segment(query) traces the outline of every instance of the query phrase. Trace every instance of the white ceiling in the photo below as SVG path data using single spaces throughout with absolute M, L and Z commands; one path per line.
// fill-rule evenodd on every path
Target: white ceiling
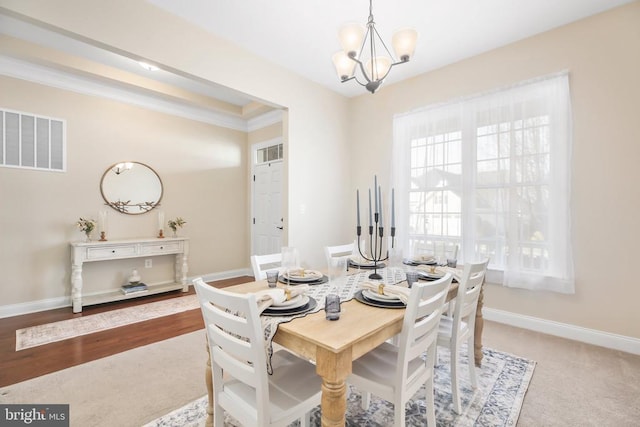
M 461 60 L 636 0 L 374 0 L 373 13 L 378 31 L 389 46 L 393 31 L 403 27 L 415 27 L 419 33 L 418 46 L 411 62 L 393 68 L 385 83 L 387 85 Z M 346 22 L 366 23 L 369 5 L 368 0 L 270 0 L 148 0 L 148 1 L 252 52 L 346 96 L 359 95 L 367 91 L 354 82 L 340 83 L 331 61 L 331 55 L 340 49 L 336 31 Z

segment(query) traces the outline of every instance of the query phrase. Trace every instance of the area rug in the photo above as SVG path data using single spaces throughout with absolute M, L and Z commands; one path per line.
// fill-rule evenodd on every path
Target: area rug
M 484 348 L 482 367 L 476 371 L 478 375 L 478 388 L 473 390 L 469 381 L 467 359 L 463 356 L 461 360 L 460 384 L 462 388 L 461 397 L 463 411 L 460 415 L 453 412 L 451 398 L 449 360 L 449 352 L 445 349 L 439 349 L 434 382 L 435 388 L 436 421 L 438 426 L 468 427 L 473 426 L 515 426 L 518 419 L 526 392 L 533 374 L 536 362 L 495 350 Z M 350 387 L 347 405 L 347 416 L 346 425 L 355 427 L 366 426 L 393 426 L 393 404 L 372 396 L 370 408 L 366 411 L 360 407 L 361 396 L 357 389 Z M 147 424 L 143 427 L 188 427 L 203 426 L 206 419 L 207 395 Z M 425 403 L 424 398 L 424 389 L 421 389 L 406 406 L 406 426 L 424 426 Z M 317 407 L 311 414 L 311 425 L 320 426 L 320 411 Z M 233 418 L 226 416 L 225 426 L 235 427 L 240 425 Z M 300 423 L 296 422 L 291 425 L 296 426 Z
M 84 335 L 161 317 L 189 310 L 199 309 L 199 303 L 196 295 L 191 294 L 180 297 L 106 312 L 20 329 L 16 331 L 16 351 Z

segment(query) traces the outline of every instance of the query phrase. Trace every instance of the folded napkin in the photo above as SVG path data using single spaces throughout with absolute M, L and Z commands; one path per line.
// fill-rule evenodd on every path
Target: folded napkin
M 402 303 L 407 304 L 408 300 L 411 290 L 408 288 L 395 285 L 386 285 L 379 283 L 363 282 L 359 285 L 361 289 L 366 289 L 376 293 L 382 292 L 383 295 L 391 296 L 395 296 L 399 298 Z
M 462 270 L 455 268 L 443 266 L 437 266 L 421 265 L 416 267 L 417 270 L 425 271 L 426 273 L 440 275 L 444 276 L 447 273 L 451 273 L 454 279 L 458 280 L 459 282 L 462 275 Z
M 297 296 L 306 294 L 308 290 L 308 286 L 304 285 L 293 287 L 286 289 L 280 288 L 263 290 L 255 293 L 259 310 L 261 312 L 272 305 L 279 304 L 292 299 Z
M 417 255 L 412 258 L 412 261 L 417 262 L 429 262 L 434 260 L 435 258 L 434 256 L 430 255 Z
M 308 270 L 300 268 L 296 268 L 298 269 L 290 269 L 287 274 L 285 271 L 285 275 L 289 274 L 288 275 L 291 279 L 302 278 L 321 278 L 322 276 L 323 275 L 319 272 L 314 270 Z

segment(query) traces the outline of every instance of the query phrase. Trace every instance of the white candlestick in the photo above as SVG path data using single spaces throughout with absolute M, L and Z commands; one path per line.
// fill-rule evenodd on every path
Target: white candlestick
M 98 224 L 99 232 L 107 232 L 107 212 L 103 210 L 99 212 Z
M 164 228 L 164 213 L 163 211 L 159 211 L 158 214 L 158 230 L 163 230 Z

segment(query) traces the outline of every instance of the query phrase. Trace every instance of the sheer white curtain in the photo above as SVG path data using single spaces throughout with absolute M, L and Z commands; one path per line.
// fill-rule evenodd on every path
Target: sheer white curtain
M 568 73 L 560 73 L 491 92 L 399 115 L 394 118 L 393 182 L 396 189 L 398 242 L 407 254 L 418 242 L 435 241 L 460 244 L 462 261 L 490 257 L 490 269 L 486 279 L 506 286 L 569 293 L 574 293 L 574 277 L 571 244 L 570 210 L 572 130 Z

